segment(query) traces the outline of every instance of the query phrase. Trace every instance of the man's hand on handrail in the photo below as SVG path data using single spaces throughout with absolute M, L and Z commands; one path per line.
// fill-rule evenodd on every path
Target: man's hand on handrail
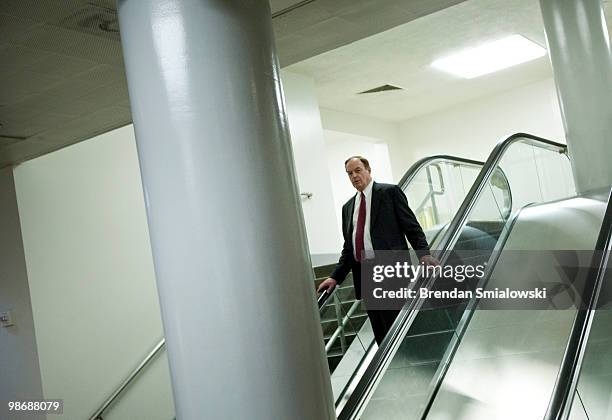
M 326 291 L 330 294 L 331 294 L 337 285 L 337 281 L 330 277 L 321 282 L 317 290 L 318 294 L 319 293 Z
M 425 255 L 420 258 L 420 262 L 424 264 L 426 266 L 438 266 L 441 264 L 440 263 L 437 259 L 430 255 Z

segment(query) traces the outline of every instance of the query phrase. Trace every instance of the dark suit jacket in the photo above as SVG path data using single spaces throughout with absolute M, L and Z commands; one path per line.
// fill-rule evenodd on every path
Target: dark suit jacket
M 378 183 L 374 182 L 372 188 L 370 224 L 370 234 L 374 250 L 408 250 L 407 239 L 419 256 L 429 255 L 429 247 L 424 233 L 414 214 L 408 205 L 407 198 L 403 192 L 397 185 Z M 354 258 L 352 238 L 353 228 L 353 216 L 355 201 L 354 196 L 342 206 L 342 224 L 344 243 L 339 261 L 331 276 L 340 284 L 352 269 L 357 299 L 361 298 L 360 264 Z

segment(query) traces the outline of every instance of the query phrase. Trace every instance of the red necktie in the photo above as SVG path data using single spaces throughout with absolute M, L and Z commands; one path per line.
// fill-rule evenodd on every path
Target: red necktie
M 355 241 L 355 253 L 357 261 L 362 261 L 364 258 L 364 234 L 366 215 L 366 207 L 365 196 L 362 191 L 360 198 L 361 198 L 357 221 Z

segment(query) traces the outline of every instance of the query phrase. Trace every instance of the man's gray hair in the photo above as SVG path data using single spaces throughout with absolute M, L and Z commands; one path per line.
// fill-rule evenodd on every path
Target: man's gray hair
M 353 159 L 357 159 L 361 161 L 366 169 L 369 170 L 371 170 L 369 162 L 365 157 L 358 155 L 354 155 L 356 156 L 352 156 L 347 159 L 346 160 L 344 164 L 346 165 L 349 161 Z

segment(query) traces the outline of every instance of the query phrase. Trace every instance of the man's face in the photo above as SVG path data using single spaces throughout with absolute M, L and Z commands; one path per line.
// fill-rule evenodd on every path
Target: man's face
M 358 159 L 352 159 L 345 165 L 346 172 L 353 186 L 360 192 L 364 190 L 371 180 L 370 170 L 365 168 L 364 164 Z

